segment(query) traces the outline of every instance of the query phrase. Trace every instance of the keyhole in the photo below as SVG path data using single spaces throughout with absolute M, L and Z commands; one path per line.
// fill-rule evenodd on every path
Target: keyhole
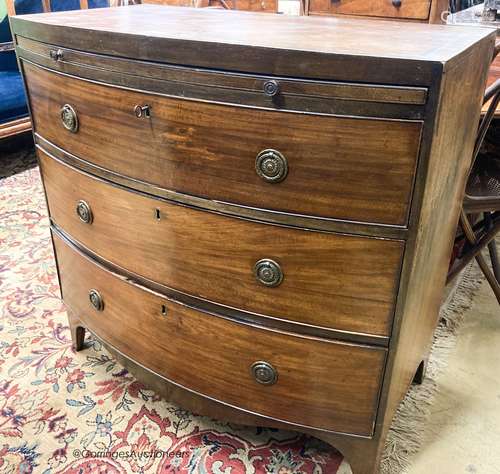
M 167 315 L 167 309 L 166 305 L 162 305 L 161 310 L 162 315 L 165 316 Z
M 157 220 L 160 220 L 161 218 L 161 214 L 159 209 L 155 209 L 155 216 Z

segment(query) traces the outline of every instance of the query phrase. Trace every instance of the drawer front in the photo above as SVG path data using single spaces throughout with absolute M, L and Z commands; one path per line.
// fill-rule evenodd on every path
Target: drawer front
M 356 15 L 380 17 L 390 18 L 413 19 L 425 20 L 429 18 L 431 4 L 430 0 L 375 0 L 368 2 L 365 0 L 310 0 L 309 12 L 312 14 L 337 14 Z
M 138 363 L 193 391 L 242 409 L 291 423 L 330 430 L 371 436 L 373 423 L 377 408 L 379 388 L 385 359 L 385 349 L 312 339 L 255 328 L 202 313 L 159 296 L 108 272 L 74 250 L 54 233 L 54 239 L 61 280 L 63 297 L 68 309 L 74 312 L 91 331 Z M 90 290 L 93 294 L 94 306 L 90 301 Z
M 24 64 L 36 133 L 77 156 L 108 170 L 187 195 L 288 213 L 356 221 L 406 225 L 420 140 L 421 123 L 414 122 L 356 119 L 255 109 L 162 97 L 105 86 L 67 77 Z M 66 104 L 65 113 L 68 128 L 78 123 L 73 132 L 64 127 L 60 112 Z M 72 121 L 73 110 L 79 122 Z M 139 107 L 149 106 L 149 118 L 147 110 Z
M 185 293 L 234 308 L 311 325 L 384 336 L 390 332 L 404 242 L 303 230 L 265 224 L 216 214 L 170 203 L 132 192 L 82 173 L 40 152 L 39 153 L 51 217 L 56 224 L 89 249 L 111 262 L 141 276 Z M 81 200 L 88 209 L 81 208 L 79 217 L 75 209 Z

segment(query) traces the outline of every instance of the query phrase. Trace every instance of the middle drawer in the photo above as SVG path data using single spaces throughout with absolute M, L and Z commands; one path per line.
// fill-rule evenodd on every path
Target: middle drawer
M 259 223 L 233 217 L 229 217 L 170 203 L 130 191 L 81 172 L 39 151 L 39 155 L 51 217 L 54 222 L 79 242 L 105 259 L 140 276 L 182 292 L 220 304 L 254 313 L 315 326 L 383 336 L 389 335 L 394 309 L 404 243 L 400 241 L 304 230 Z

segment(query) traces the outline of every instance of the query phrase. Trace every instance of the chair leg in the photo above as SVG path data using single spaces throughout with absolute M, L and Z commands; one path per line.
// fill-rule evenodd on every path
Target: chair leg
M 425 378 L 427 369 L 428 362 L 427 358 L 426 360 L 422 360 L 417 369 L 412 382 L 414 384 L 421 385 L 423 382 Z
M 491 287 L 496 297 L 499 304 L 500 304 L 500 286 L 499 282 L 491 271 L 486 261 L 481 253 L 480 253 L 475 256 L 477 262 Z M 463 209 L 460 216 L 461 225 L 467 238 L 471 245 L 475 245 L 477 242 L 476 236 L 468 219 Z
M 492 240 L 488 245 L 493 271 L 494 274 L 498 282 L 499 280 L 500 283 L 500 266 L 498 258 L 498 253 L 495 240 Z
M 494 275 L 491 271 L 486 261 L 482 255 L 478 254 L 476 257 L 476 260 L 486 278 L 492 289 L 496 297 L 499 304 L 500 304 L 500 286 L 497 280 Z
M 493 271 L 495 277 L 498 282 L 500 282 L 500 266 L 498 258 L 498 253 L 495 240 L 493 239 L 488 245 L 489 252 Z M 484 219 L 487 227 L 487 231 L 493 227 L 492 217 L 490 213 L 484 213 Z

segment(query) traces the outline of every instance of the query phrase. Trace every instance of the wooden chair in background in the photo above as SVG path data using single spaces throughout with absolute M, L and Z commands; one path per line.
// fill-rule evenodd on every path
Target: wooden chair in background
M 481 120 L 474 149 L 470 171 L 460 218 L 460 229 L 455 242 L 457 253 L 448 273 L 448 282 L 451 282 L 470 261 L 475 258 L 491 287 L 500 304 L 500 268 L 495 240 L 500 230 L 500 145 L 496 143 L 492 145 L 492 149 L 484 148 L 485 139 L 500 100 L 500 79 L 497 79 L 485 92 L 483 103 L 489 103 L 488 108 Z M 492 271 L 481 251 L 488 246 Z M 499 137 L 496 136 L 494 141 L 498 142 Z

